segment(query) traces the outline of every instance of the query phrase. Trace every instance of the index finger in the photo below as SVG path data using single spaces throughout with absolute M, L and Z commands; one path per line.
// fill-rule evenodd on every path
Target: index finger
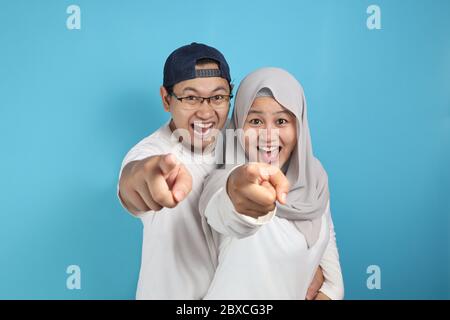
M 278 201 L 283 204 L 286 204 L 286 200 L 287 194 L 289 191 L 289 182 L 285 175 L 280 171 L 282 170 L 278 170 L 273 173 L 271 173 L 268 177 L 269 182 L 273 185 L 276 191 Z
M 172 154 L 171 155 L 170 153 L 160 157 L 159 164 L 158 164 L 160 169 L 164 176 L 166 176 L 171 173 L 171 171 L 177 168 L 179 164 L 179 162 L 176 157 Z

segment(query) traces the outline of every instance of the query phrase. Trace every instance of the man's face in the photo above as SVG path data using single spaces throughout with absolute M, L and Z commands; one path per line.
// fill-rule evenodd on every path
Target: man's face
M 168 95 L 164 87 L 161 87 L 161 94 L 165 109 L 171 113 L 172 119 L 170 126 L 172 130 L 181 129 L 189 133 L 190 141 L 192 146 L 204 148 L 214 141 L 214 137 L 224 126 L 227 119 L 230 104 L 228 99 L 219 104 L 205 100 L 201 103 L 193 104 L 189 104 L 184 98 L 181 102 L 173 96 Z M 227 80 L 219 77 L 207 77 L 205 78 L 197 78 L 184 81 L 177 83 L 173 88 L 173 93 L 178 97 L 193 97 L 191 96 L 206 97 L 217 96 L 230 94 L 230 89 Z M 216 63 L 208 63 L 200 66 L 196 66 L 196 69 L 219 69 Z

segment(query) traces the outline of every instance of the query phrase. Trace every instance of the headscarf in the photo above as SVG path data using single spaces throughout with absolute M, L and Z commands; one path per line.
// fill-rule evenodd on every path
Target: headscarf
M 241 82 L 236 97 L 232 118 L 227 129 L 243 129 L 249 111 L 256 97 L 261 96 L 272 96 L 281 105 L 295 115 L 297 122 L 297 145 L 293 150 L 289 159 L 284 167 L 285 174 L 290 184 L 290 189 L 286 199 L 286 205 L 276 203 L 278 217 L 293 221 L 298 229 L 304 235 L 309 249 L 315 244 L 319 236 L 321 225 L 321 217 L 325 213 L 329 199 L 328 177 L 319 160 L 314 157 L 312 147 L 308 123 L 306 102 L 303 89 L 299 82 L 288 72 L 279 68 L 268 67 L 259 69 L 251 73 Z M 216 169 L 206 180 L 199 205 L 202 217 L 210 198 L 221 188 L 225 187 L 229 172 L 236 166 L 249 161 L 245 154 L 243 137 L 236 135 L 231 137 L 227 135 L 223 140 L 224 147 L 216 151 L 218 157 L 224 159 L 224 164 Z M 211 238 L 211 232 L 207 233 L 207 237 Z M 215 148 L 220 148 L 220 142 Z

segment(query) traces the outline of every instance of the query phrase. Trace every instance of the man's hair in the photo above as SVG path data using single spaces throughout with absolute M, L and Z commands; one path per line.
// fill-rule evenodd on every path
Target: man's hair
M 200 59 L 196 61 L 196 66 L 202 66 L 208 64 L 213 63 L 218 65 L 218 62 L 216 60 L 207 58 L 203 58 L 205 59 Z M 169 95 L 173 93 L 173 89 L 174 85 L 173 86 L 167 87 L 165 87 Z M 230 93 L 231 95 L 232 91 L 232 85 L 229 81 L 228 86 L 229 84 Z

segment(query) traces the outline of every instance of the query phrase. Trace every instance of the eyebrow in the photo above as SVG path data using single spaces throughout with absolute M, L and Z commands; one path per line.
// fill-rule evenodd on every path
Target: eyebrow
M 287 110 L 283 110 L 281 111 L 273 112 L 272 115 L 281 114 L 285 114 L 292 115 L 292 113 Z M 251 110 L 247 113 L 250 114 L 264 114 L 265 112 L 255 110 Z
M 192 91 L 196 93 L 199 93 L 199 91 L 192 87 L 187 87 L 185 88 L 184 88 L 182 92 L 184 93 L 184 92 L 188 91 Z M 221 86 L 218 87 L 211 91 L 213 93 L 223 90 L 223 91 L 227 91 L 225 87 Z

